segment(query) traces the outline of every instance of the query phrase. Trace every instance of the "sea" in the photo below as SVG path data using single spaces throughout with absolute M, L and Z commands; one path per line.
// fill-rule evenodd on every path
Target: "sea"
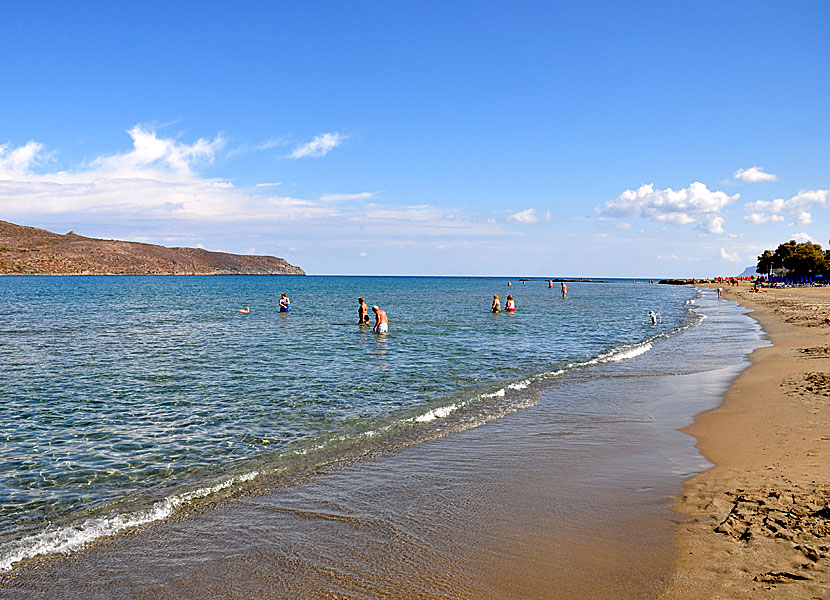
M 567 298 L 545 280 L 496 277 L 73 276 L 0 278 L 0 575 L 16 572 L 32 561 L 73 555 L 109 539 L 107 556 L 119 563 L 117 547 L 131 544 L 129 533 L 147 529 L 151 548 L 191 514 L 212 515 L 279 491 L 305 489 L 305 501 L 318 502 L 327 493 L 307 490 L 338 480 L 338 494 L 354 499 L 359 487 L 376 482 L 358 512 L 375 520 L 383 494 L 393 495 L 389 472 L 406 473 L 407 457 L 427 454 L 418 482 L 399 483 L 402 490 L 431 485 L 436 491 L 454 479 L 450 458 L 464 457 L 463 477 L 476 478 L 506 456 L 523 456 L 531 467 L 543 455 L 552 467 L 559 486 L 606 498 L 626 496 L 606 493 L 618 483 L 628 490 L 656 490 L 664 512 L 682 480 L 708 466 L 689 436 L 676 432 L 699 412 L 719 404 L 730 381 L 747 365 L 747 354 L 765 343 L 763 332 L 747 311 L 707 290 L 627 280 L 569 282 Z M 352 555 L 326 570 L 315 569 L 279 579 L 286 597 L 316 597 L 312 590 L 332 592 L 331 572 L 354 572 L 351 585 L 338 576 L 339 592 L 350 597 L 384 597 L 378 589 L 353 582 L 390 579 L 379 549 L 366 566 Z M 514 593 L 456 577 L 455 584 L 420 578 L 404 597 L 506 597 Z M 358 323 L 358 296 L 388 312 L 389 332 L 381 335 Z M 430 531 L 469 531 L 476 511 L 449 519 L 439 512 L 418 521 Z M 142 571 L 158 588 L 158 568 L 136 569 L 137 557 L 120 561 L 121 574 Z M 492 314 L 492 295 L 515 297 L 517 312 Z M 425 532 L 417 534 L 440 562 L 463 560 L 456 549 L 441 554 Z M 259 517 L 238 513 L 229 521 L 249 527 Z M 277 302 L 283 291 L 291 299 L 291 312 L 279 313 Z M 317 577 L 317 584 L 300 593 L 290 585 Z M 377 471 L 379 457 L 390 457 L 396 468 Z M 238 555 L 238 548 L 223 556 L 210 547 L 217 564 Z M 516 466 L 507 464 L 492 478 L 505 480 Z M 237 593 L 254 593 L 257 586 L 238 581 Z M 295 524 L 278 534 L 282 540 L 304 528 Z M 298 558 L 288 553 L 280 558 L 296 571 Z M 579 473 L 603 473 L 586 483 Z M 358 510 L 341 507 L 336 519 Z M 458 485 L 469 495 L 472 478 Z M 178 587 L 169 596 L 186 597 Z M 205 586 L 219 585 L 204 575 Z M 647 313 L 658 312 L 656 325 Z

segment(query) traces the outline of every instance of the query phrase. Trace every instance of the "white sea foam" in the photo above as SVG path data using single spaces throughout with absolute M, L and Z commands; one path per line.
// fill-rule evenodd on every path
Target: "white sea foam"
M 650 342 L 648 342 L 630 347 L 618 349 L 602 359 L 602 362 L 616 362 L 630 359 L 644 354 L 652 349 L 652 345 Z
M 79 524 L 52 529 L 48 528 L 42 532 L 6 544 L 0 547 L 0 572 L 9 570 L 17 563 L 28 558 L 48 554 L 68 554 L 95 540 L 116 534 L 124 530 L 168 518 L 177 508 L 190 501 L 208 496 L 236 484 L 252 480 L 258 476 L 260 472 L 254 471 L 227 480 L 215 485 L 183 493 L 157 502 L 148 509 L 131 513 L 99 517 L 88 519 Z
M 507 391 L 503 388 L 491 393 L 480 394 L 482 398 L 487 398 L 504 397 L 506 392 Z
M 425 423 L 430 422 L 441 418 L 445 418 L 460 408 L 459 404 L 452 404 L 447 406 L 436 408 L 414 418 L 414 422 Z
M 531 382 L 529 379 L 526 379 L 521 381 L 509 384 L 507 387 L 511 390 L 520 390 L 525 389 L 529 386 Z

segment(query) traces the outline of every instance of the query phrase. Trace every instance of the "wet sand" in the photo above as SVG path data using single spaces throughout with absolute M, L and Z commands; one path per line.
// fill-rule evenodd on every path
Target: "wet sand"
M 676 569 L 663 596 L 670 599 L 707 598 L 830 598 L 830 328 L 821 321 L 830 314 L 830 288 L 774 289 L 756 295 L 745 288 L 724 287 L 725 297 L 752 309 L 774 346 L 758 349 L 750 356 L 753 363 L 732 385 L 722 406 L 698 416 L 694 424 L 684 430 L 699 441 L 698 448 L 716 466 L 689 479 L 677 500 L 676 511 L 688 517 L 676 534 L 678 556 Z

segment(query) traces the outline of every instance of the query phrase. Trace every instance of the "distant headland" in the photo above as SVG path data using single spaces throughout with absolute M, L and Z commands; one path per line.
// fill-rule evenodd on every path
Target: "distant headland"
M 78 235 L 71 231 L 63 235 L 36 228 L 18 225 L 0 220 L 0 275 L 298 275 L 305 275 L 304 271 L 281 258 L 270 256 L 239 255 L 194 248 L 173 248 L 143 243 L 90 238 Z

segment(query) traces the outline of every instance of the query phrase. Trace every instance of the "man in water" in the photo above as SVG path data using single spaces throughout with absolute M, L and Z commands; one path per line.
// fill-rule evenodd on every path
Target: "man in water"
M 365 302 L 364 298 L 360 297 L 358 300 L 359 304 L 359 308 L 358 312 L 360 325 L 369 325 L 368 306 Z
M 561 294 L 563 299 L 567 297 L 567 291 L 568 293 L 567 286 L 564 282 L 563 282 L 561 282 Z
M 376 321 L 373 331 L 376 333 L 388 333 L 388 321 L 386 312 L 382 310 L 375 304 L 372 308 L 373 312 L 375 313 Z
M 652 325 L 656 325 L 657 323 L 658 313 L 655 312 L 651 310 L 646 314 L 651 318 L 652 324 Z

